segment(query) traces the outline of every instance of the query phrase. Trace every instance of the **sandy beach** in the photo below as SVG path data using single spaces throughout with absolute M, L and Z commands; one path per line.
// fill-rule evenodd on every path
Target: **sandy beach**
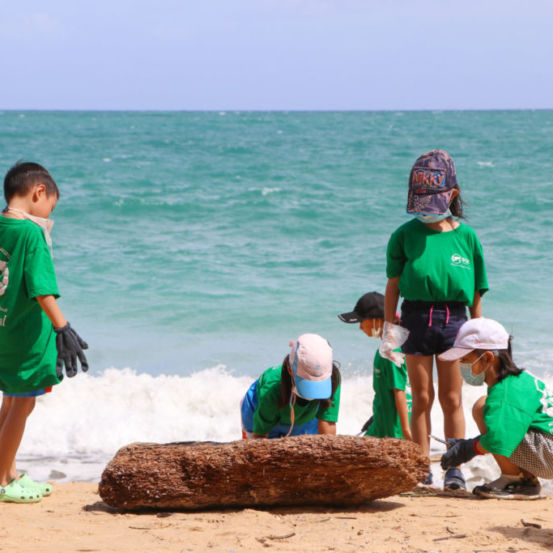
M 302 508 L 256 509 L 193 512 L 129 513 L 119 512 L 103 503 L 97 493 L 97 483 L 79 483 L 55 484 L 53 496 L 31 505 L 0 504 L 0 550 L 12 553 L 40 552 L 45 553 L 75 552 L 128 553 L 142 551 L 181 553 L 208 551 L 230 553 L 245 551 L 320 552 L 325 551 L 348 552 L 367 551 L 383 553 L 416 552 L 424 553 L 453 552 L 494 552 L 551 551 L 553 547 L 553 497 L 532 501 L 481 500 L 467 496 L 463 497 L 443 496 L 439 490 L 425 489 L 377 501 L 355 509 Z

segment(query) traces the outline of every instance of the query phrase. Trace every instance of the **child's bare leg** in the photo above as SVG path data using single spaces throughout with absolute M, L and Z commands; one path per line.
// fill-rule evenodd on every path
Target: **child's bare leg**
M 11 407 L 13 398 L 8 396 L 3 396 L 2 404 L 0 408 L 0 434 L 1 436 L 2 429 L 8 413 Z M 10 473 L 13 474 L 17 474 L 15 463 L 15 459 L 14 459 Z
M 438 377 L 438 395 L 440 403 L 444 416 L 444 434 L 445 438 L 456 438 L 461 439 L 465 437 L 465 420 L 462 405 L 462 378 L 459 368 L 459 362 L 442 361 L 437 358 L 436 360 Z
M 35 402 L 35 398 L 21 398 L 11 397 L 4 399 L 1 410 L 2 414 L 0 420 L 0 485 L 5 486 L 12 480 L 18 476 L 16 471 L 15 460 L 16 454 L 22 439 L 27 418 L 34 408 Z M 6 408 L 4 412 L 4 402 L 6 402 Z
M 533 477 L 532 474 L 513 464 L 507 457 L 500 455 L 492 454 L 500 469 L 502 474 L 513 475 L 513 476 L 518 475 L 522 472 L 527 477 Z M 486 396 L 483 396 L 476 401 L 472 410 L 473 417 L 481 434 L 485 434 L 487 430 L 484 420 L 484 405 L 486 400 Z
M 2 402 L 0 409 L 0 432 L 1 432 L 3 425 L 8 413 L 12 403 L 12 397 L 10 397 L 3 395 Z
M 430 411 L 434 400 L 434 392 L 432 374 L 433 360 L 432 356 L 413 355 L 409 353 L 406 358 L 409 379 L 412 391 L 412 401 L 411 428 L 413 440 L 420 445 L 425 455 L 429 456 L 429 436 L 431 429 Z

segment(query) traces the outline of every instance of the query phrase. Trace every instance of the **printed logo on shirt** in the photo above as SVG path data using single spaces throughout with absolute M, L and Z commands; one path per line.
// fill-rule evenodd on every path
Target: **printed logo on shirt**
M 533 375 L 531 375 L 534 379 L 535 385 L 537 390 L 541 395 L 540 402 L 542 406 L 542 412 L 549 416 L 553 418 L 553 394 L 543 381 Z
M 451 257 L 451 265 L 457 267 L 459 267 L 465 269 L 469 269 L 471 268 L 470 261 L 469 259 L 457 253 L 453 253 Z
M 7 251 L 0 247 L 0 296 L 4 295 L 8 285 L 9 281 L 9 269 L 7 266 L 9 260 L 11 256 Z

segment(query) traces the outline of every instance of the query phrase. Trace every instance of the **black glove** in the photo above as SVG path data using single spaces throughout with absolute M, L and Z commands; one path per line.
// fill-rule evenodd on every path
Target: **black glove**
M 470 460 L 478 454 L 475 448 L 475 442 L 480 438 L 478 437 L 470 439 L 456 439 L 450 438 L 446 440 L 447 444 L 447 451 L 442 455 L 441 462 L 441 467 L 445 470 L 451 467 L 455 467 Z
M 362 435 L 364 435 L 373 422 L 374 418 L 372 415 L 363 425 L 361 430 L 359 434 Z
M 83 351 L 83 349 L 88 349 L 88 346 L 70 325 L 69 323 L 60 328 L 54 328 L 56 335 L 56 345 L 58 354 L 57 358 L 56 371 L 58 378 L 62 378 L 64 363 L 67 377 L 72 377 L 76 375 L 78 370 L 77 357 L 81 364 L 81 368 L 84 373 L 88 370 L 88 363 Z

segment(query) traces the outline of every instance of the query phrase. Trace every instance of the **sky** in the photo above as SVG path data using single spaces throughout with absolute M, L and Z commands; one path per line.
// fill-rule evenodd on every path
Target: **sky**
M 0 0 L 0 109 L 111 110 L 359 110 L 540 109 L 553 108 L 553 2 L 549 0 L 273 0 L 17 0 Z

